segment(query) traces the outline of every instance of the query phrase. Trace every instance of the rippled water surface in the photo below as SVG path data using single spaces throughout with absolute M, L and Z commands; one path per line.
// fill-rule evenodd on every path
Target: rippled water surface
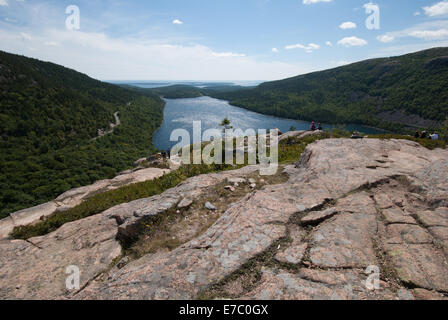
M 209 97 L 198 97 L 200 98 L 182 99 L 165 99 L 166 103 L 164 114 L 164 120 L 161 127 L 154 136 L 154 145 L 160 150 L 167 150 L 173 147 L 178 141 L 171 142 L 170 137 L 173 130 L 181 128 L 188 130 L 193 138 L 193 121 L 201 121 L 201 128 L 202 134 L 206 129 L 219 128 L 222 121 L 226 117 L 230 120 L 233 127 L 244 130 L 249 129 L 273 129 L 277 128 L 286 133 L 293 126 L 298 130 L 308 130 L 310 126 L 310 122 L 281 118 L 260 114 L 230 105 L 227 101 L 220 100 Z M 371 128 L 359 125 L 347 125 L 347 130 L 351 131 L 355 130 L 369 134 L 380 133 L 381 131 Z M 323 124 L 324 129 L 334 127 L 332 126 Z

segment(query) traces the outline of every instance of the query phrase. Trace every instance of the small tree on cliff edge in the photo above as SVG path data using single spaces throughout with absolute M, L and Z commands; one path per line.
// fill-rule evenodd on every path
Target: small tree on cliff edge
M 225 127 L 229 126 L 231 123 L 229 119 L 227 118 L 226 118 L 221 122 L 220 126 Z
M 234 127 L 230 125 L 231 123 L 231 121 L 227 118 L 226 118 L 221 122 L 220 126 L 223 127 L 223 131 L 224 133 L 226 129 L 231 129 Z

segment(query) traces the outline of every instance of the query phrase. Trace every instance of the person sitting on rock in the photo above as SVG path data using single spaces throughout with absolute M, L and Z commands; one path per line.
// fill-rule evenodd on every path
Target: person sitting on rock
M 312 122 L 310 127 L 310 131 L 316 131 L 316 127 L 315 122 Z
M 439 136 L 437 132 L 436 132 L 430 136 L 432 140 L 438 140 L 439 138 Z
M 427 136 L 427 132 L 426 131 L 422 131 L 420 138 L 425 139 Z
M 283 131 L 282 133 L 278 128 L 276 128 L 272 131 L 276 131 L 278 136 L 283 135 Z
M 414 137 L 418 139 L 419 137 L 420 139 L 420 135 L 419 131 L 416 131 Z
M 362 134 L 358 133 L 360 132 L 354 131 L 351 137 L 351 139 L 363 139 L 363 136 L 360 135 Z
M 319 122 L 318 125 L 318 130 L 321 131 L 323 130 L 323 128 L 321 124 Z

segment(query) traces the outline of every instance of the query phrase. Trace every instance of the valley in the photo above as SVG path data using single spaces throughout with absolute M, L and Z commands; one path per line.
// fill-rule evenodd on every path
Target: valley
M 398 133 L 413 133 L 417 129 L 427 129 L 436 130 L 446 125 L 448 110 L 446 84 L 448 77 L 447 48 L 434 48 L 428 50 L 395 57 L 366 60 L 337 68 L 303 75 L 283 80 L 263 83 L 255 87 L 248 88 L 233 86 L 208 87 L 200 88 L 182 85 L 181 89 L 177 86 L 166 87 L 155 89 L 147 89 L 167 98 L 189 98 L 204 95 L 228 101 L 232 105 L 260 113 L 279 117 L 333 124 L 342 124 L 353 123 L 370 126 Z
M 115 300 L 177 299 L 306 300 L 411 300 L 448 299 L 448 245 L 447 124 L 445 48 L 437 48 L 400 57 L 366 61 L 344 67 L 248 87 L 225 83 L 208 84 L 203 82 L 153 88 L 153 84 L 135 86 L 130 83 L 108 84 L 61 66 L 0 51 L 0 219 L 0 299 Z M 192 132 L 192 121 L 201 121 L 202 130 L 229 128 L 281 130 L 278 144 L 269 144 L 269 152 L 278 147 L 278 169 L 274 175 L 262 175 L 260 152 L 255 165 L 248 165 L 250 148 L 246 144 L 242 164 L 180 164 L 156 152 L 171 149 L 170 135 L 176 128 Z M 66 288 L 66 267 L 74 264 L 82 270 L 79 288 L 72 292 Z M 423 129 L 441 132 L 438 140 L 416 138 L 407 133 Z M 370 269 L 379 271 L 380 286 L 371 290 L 367 285 Z M 311 121 L 322 122 L 323 130 L 309 131 Z M 204 141 L 200 145 L 202 152 L 212 142 Z M 351 136 L 353 131 L 361 132 L 360 136 Z

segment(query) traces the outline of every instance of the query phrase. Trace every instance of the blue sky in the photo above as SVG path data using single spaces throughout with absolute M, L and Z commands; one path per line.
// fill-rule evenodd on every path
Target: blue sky
M 448 1 L 426 0 L 385 0 L 373 2 L 354 0 L 130 0 L 72 0 L 68 1 L 54 0 L 45 1 L 33 0 L 0 0 L 0 49 L 57 63 L 78 70 L 98 79 L 109 80 L 274 80 L 371 58 L 397 55 L 448 44 Z M 80 30 L 68 30 L 66 26 L 66 8 L 70 5 L 76 5 L 80 11 Z M 366 18 L 379 11 L 379 29 L 366 28 Z

